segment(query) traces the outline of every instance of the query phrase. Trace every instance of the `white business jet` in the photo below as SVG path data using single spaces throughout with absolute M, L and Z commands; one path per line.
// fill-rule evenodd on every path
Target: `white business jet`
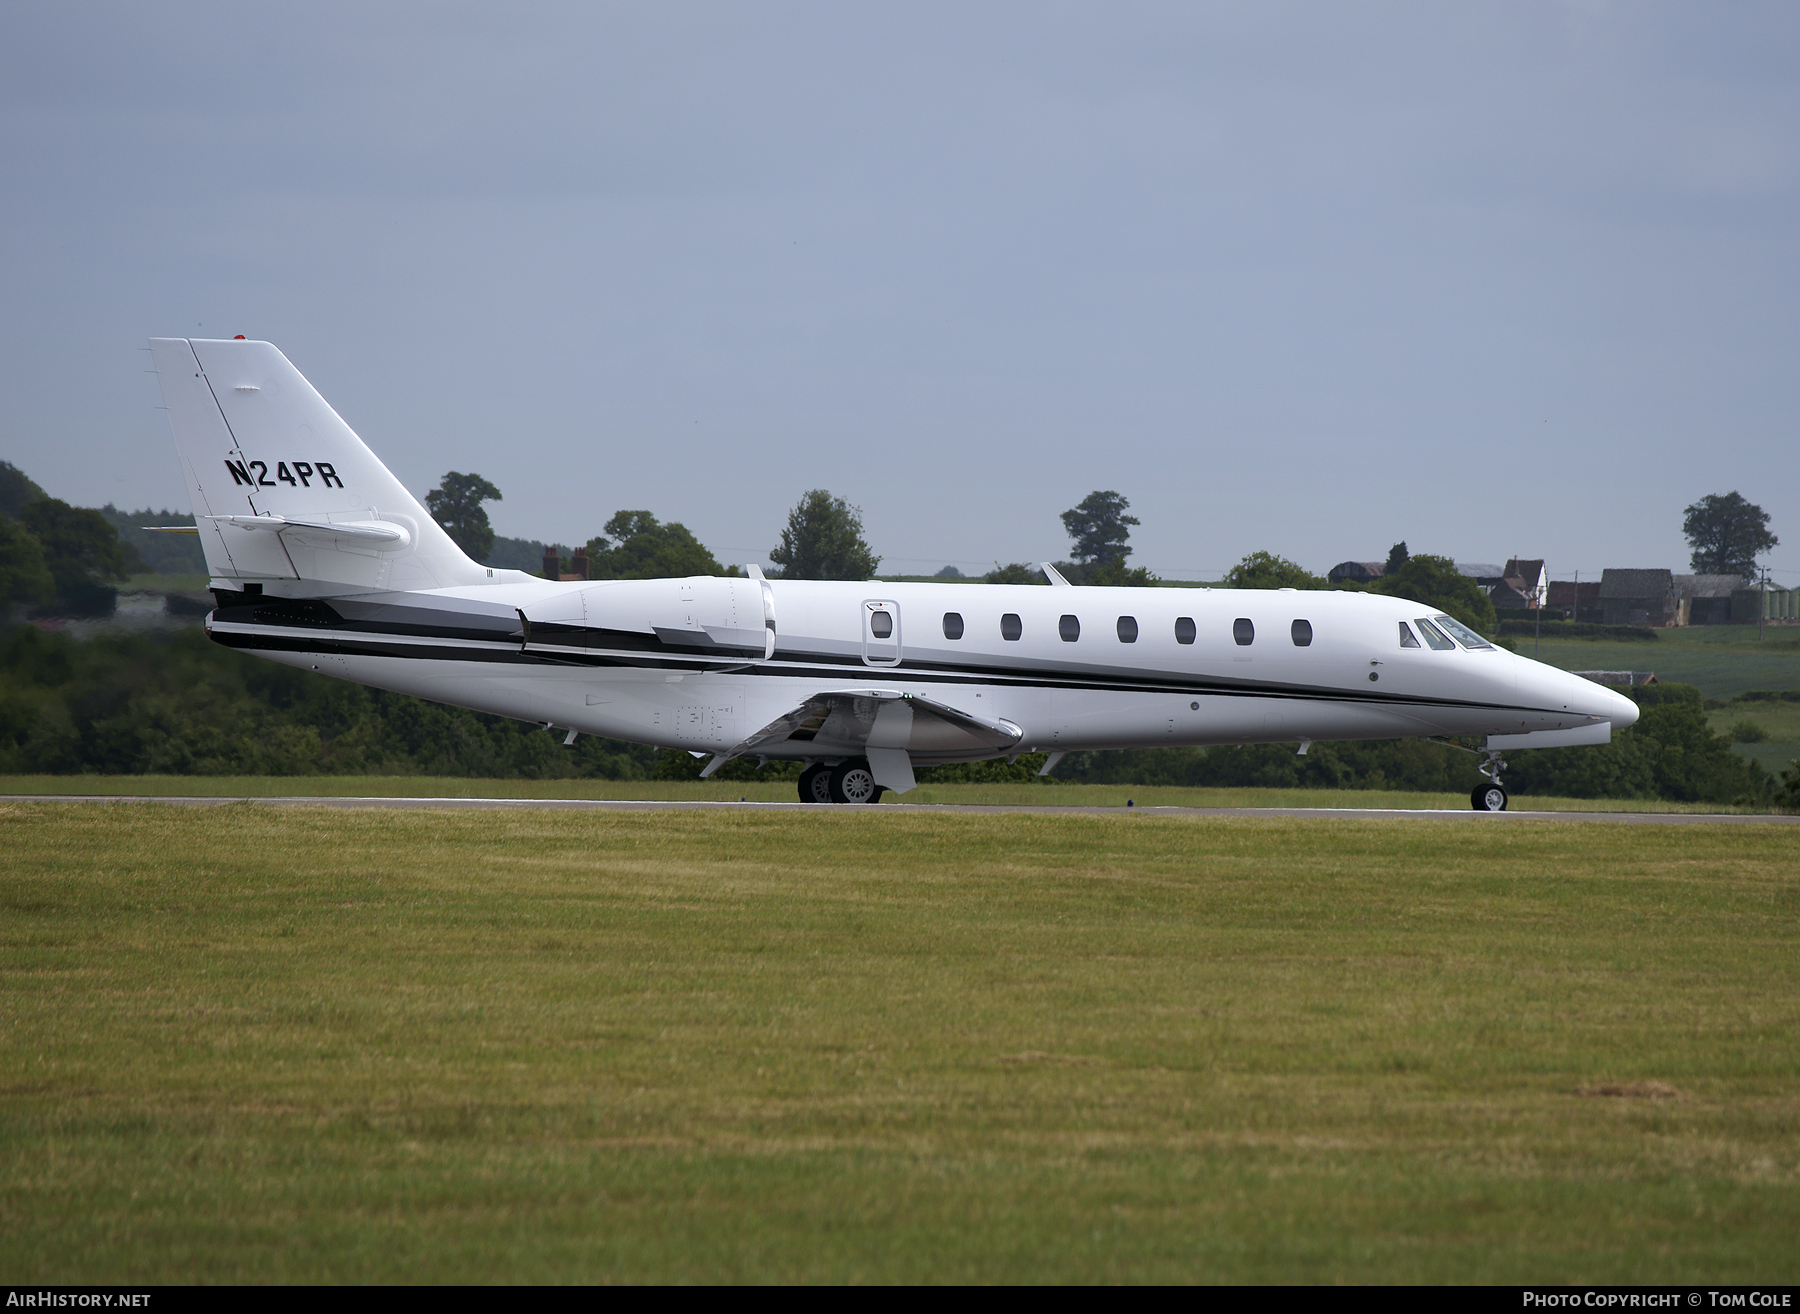
M 277 348 L 263 341 L 169 339 L 150 342 L 218 605 L 206 621 L 212 639 L 269 659 L 405 694 L 563 729 L 711 756 L 703 776 L 736 757 L 802 761 L 801 801 L 859 804 L 914 787 L 916 767 L 1047 752 L 1046 772 L 1070 750 L 1279 742 L 1388 738 L 1486 737 L 1476 809 L 1504 810 L 1504 749 L 1599 744 L 1638 718 L 1635 703 L 1599 685 L 1496 648 L 1454 619 L 1407 600 L 1343 592 L 1071 587 L 1047 564 L 1050 587 L 767 580 L 753 564 L 746 577 L 560 583 L 472 562 Z

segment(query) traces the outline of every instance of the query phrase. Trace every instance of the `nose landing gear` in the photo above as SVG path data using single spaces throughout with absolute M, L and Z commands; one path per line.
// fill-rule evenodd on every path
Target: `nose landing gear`
M 1500 773 L 1505 769 L 1505 762 L 1499 750 L 1489 749 L 1477 770 L 1486 778 L 1486 782 L 1475 787 L 1471 795 L 1472 806 L 1476 811 L 1495 812 L 1506 810 L 1509 796 L 1500 781 Z

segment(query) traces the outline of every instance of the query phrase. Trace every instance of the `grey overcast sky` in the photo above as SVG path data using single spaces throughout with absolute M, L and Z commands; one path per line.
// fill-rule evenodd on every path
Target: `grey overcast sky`
M 0 9 L 0 274 L 4 287 L 1 453 L 70 502 L 188 507 L 143 341 L 153 334 L 271 339 L 418 494 L 451 469 L 482 472 L 506 493 L 489 511 L 501 534 L 582 542 L 622 506 L 683 521 L 725 561 L 763 560 L 800 493 L 822 486 L 858 505 L 886 571 L 1066 556 L 1058 513 L 1097 487 L 1131 498 L 1137 563 L 1172 577 L 1211 577 L 1258 548 L 1314 568 L 1384 555 L 1393 541 L 1471 561 L 1543 555 L 1558 578 L 1612 566 L 1687 566 L 1681 509 L 1703 494 L 1738 489 L 1774 515 L 1776 580 L 1800 586 L 1800 204 L 1800 8 L 1790 3 L 1065 3 L 213 4 L 12 4 Z

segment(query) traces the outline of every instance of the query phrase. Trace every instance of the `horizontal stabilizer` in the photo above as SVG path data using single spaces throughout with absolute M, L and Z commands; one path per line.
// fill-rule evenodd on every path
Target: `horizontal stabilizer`
M 207 516 L 208 520 L 221 522 L 243 529 L 277 532 L 304 542 L 327 544 L 343 541 L 365 546 L 397 550 L 408 546 L 412 540 L 410 532 L 402 526 L 387 522 L 365 520 L 336 523 L 290 519 L 278 516 L 235 516 Z

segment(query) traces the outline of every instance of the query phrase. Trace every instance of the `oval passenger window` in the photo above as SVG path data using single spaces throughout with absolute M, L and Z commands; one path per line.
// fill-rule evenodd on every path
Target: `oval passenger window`
M 1295 646 L 1304 647 L 1310 646 L 1313 639 L 1313 631 L 1310 622 L 1306 620 L 1296 620 L 1292 622 L 1291 631 L 1292 640 Z
M 1177 643 L 1189 646 L 1195 642 L 1197 631 L 1195 621 L 1188 617 L 1178 617 L 1174 623 L 1174 633 Z
M 1059 619 L 1059 635 L 1064 642 L 1076 642 L 1080 636 L 1080 623 L 1076 615 L 1064 614 Z
M 1233 636 L 1235 643 L 1239 646 L 1250 646 L 1254 641 L 1254 627 L 1252 621 L 1247 618 L 1236 618 L 1233 623 Z
M 1135 643 L 1138 636 L 1138 625 L 1134 617 L 1128 616 L 1120 616 L 1117 621 L 1117 635 L 1120 642 L 1125 643 Z
M 891 637 L 893 632 L 893 622 L 891 614 L 884 610 L 875 610 L 870 617 L 870 631 L 873 637 L 883 639 Z
M 960 640 L 964 633 L 964 622 L 960 613 L 950 612 L 943 615 L 943 632 L 946 639 L 953 640 Z
M 1001 617 L 1001 632 L 1003 640 L 1014 641 L 1019 640 L 1022 634 L 1022 624 L 1019 614 L 1007 613 Z

